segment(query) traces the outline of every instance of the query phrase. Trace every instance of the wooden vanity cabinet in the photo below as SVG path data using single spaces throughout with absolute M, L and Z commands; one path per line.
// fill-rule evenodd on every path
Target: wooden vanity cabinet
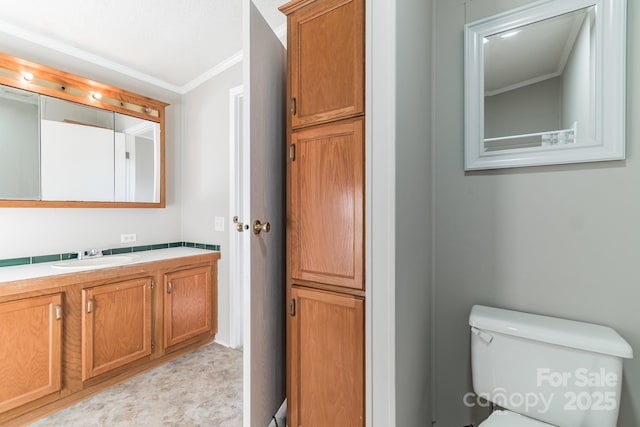
M 168 273 L 164 275 L 164 347 L 168 348 L 204 334 L 210 333 L 214 327 L 212 313 L 212 305 L 213 293 L 210 267 L 206 266 Z
M 62 320 L 62 295 L 57 293 L 52 295 L 39 296 L 1 303 L 0 310 L 0 413 L 4 412 L 61 390 Z
M 293 128 L 361 115 L 364 111 L 364 0 L 296 0 L 285 5 L 279 10 L 288 15 L 288 50 L 291 124 Z
M 0 425 L 19 426 L 28 424 L 140 373 L 168 362 L 212 342 L 217 331 L 217 263 L 220 253 L 204 251 L 192 255 L 102 269 L 39 277 L 2 283 L 0 287 Z M 170 282 L 172 291 L 167 295 L 167 286 Z
M 152 331 L 151 288 L 153 280 L 150 276 L 83 289 L 82 340 L 82 377 L 83 381 L 150 355 L 152 351 Z

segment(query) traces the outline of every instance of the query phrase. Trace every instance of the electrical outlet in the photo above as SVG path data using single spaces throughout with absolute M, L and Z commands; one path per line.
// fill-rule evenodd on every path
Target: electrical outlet
M 121 243 L 131 243 L 136 242 L 136 234 L 121 234 Z
M 215 226 L 215 231 L 224 231 L 224 222 L 225 218 L 223 217 L 217 217 L 216 215 L 215 220 L 214 228 Z

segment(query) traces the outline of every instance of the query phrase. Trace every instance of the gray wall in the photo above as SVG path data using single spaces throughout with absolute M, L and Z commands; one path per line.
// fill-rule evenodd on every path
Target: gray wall
M 396 314 L 396 426 L 425 426 L 431 418 L 431 365 L 431 244 L 432 240 L 431 217 L 431 101 L 431 61 L 432 19 L 431 0 L 398 0 L 396 12 L 397 25 L 396 88 L 397 99 L 396 110 L 396 276 L 395 284 Z
M 476 0 L 464 3 L 447 0 L 436 0 L 435 111 L 434 165 L 435 169 L 435 252 L 436 336 L 435 347 L 438 427 L 460 427 L 471 422 L 471 412 L 462 403 L 463 394 L 471 390 L 468 315 L 472 304 L 484 304 L 604 324 L 615 328 L 636 349 L 636 359 L 625 362 L 621 411 L 618 427 L 634 427 L 640 425 L 640 331 L 638 324 L 638 303 L 640 299 L 638 248 L 640 239 L 640 161 L 638 154 L 640 147 L 640 81 L 634 77 L 640 75 L 640 27 L 628 25 L 627 112 L 627 161 L 512 169 L 469 173 L 463 171 L 463 24 L 526 3 L 514 0 Z M 640 22 L 640 2 L 629 1 L 628 23 Z
M 485 138 L 489 138 L 552 131 L 561 129 L 562 103 L 562 79 L 557 77 L 492 96 L 485 96 Z
M 219 332 L 215 340 L 225 344 L 229 343 L 230 325 L 229 296 L 229 235 L 232 231 L 229 208 L 229 89 L 242 84 L 242 64 L 239 63 L 183 96 L 184 109 L 183 120 L 184 126 L 182 203 L 182 232 L 184 241 L 206 242 L 220 245 L 224 255 L 218 263 L 218 310 Z M 217 216 L 225 218 L 225 231 L 219 232 L 214 230 L 214 218 Z

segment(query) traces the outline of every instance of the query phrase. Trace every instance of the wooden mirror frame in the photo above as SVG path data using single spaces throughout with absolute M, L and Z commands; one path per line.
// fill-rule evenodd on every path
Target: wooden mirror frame
M 0 208 L 7 207 L 75 208 L 164 208 L 166 203 L 165 166 L 165 109 L 169 104 L 49 67 L 6 54 L 0 52 L 0 84 L 62 99 L 155 122 L 160 124 L 160 202 L 110 202 L 19 200 L 0 200 Z M 25 78 L 25 72 L 30 79 Z

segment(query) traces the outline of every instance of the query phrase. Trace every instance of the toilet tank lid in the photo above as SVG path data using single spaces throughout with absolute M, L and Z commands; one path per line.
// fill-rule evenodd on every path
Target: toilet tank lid
M 490 331 L 537 341 L 625 358 L 633 358 L 633 351 L 631 347 L 616 331 L 609 327 L 588 323 L 491 307 L 478 305 L 474 305 L 469 316 L 469 325 L 484 331 Z

